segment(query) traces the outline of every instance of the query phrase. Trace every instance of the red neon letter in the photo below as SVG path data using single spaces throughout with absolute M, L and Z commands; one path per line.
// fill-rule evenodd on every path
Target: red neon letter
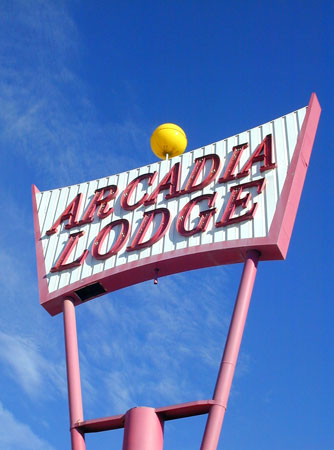
M 108 258 L 118 253 L 124 245 L 129 235 L 129 224 L 128 220 L 124 219 L 120 219 L 110 223 L 103 228 L 99 233 L 95 239 L 92 246 L 92 256 L 99 260 L 109 259 Z M 100 253 L 103 243 L 107 236 L 113 228 L 117 226 L 117 225 L 121 225 L 118 238 L 110 250 L 104 254 Z
M 84 230 L 76 233 L 69 235 L 69 239 L 55 266 L 51 268 L 50 272 L 57 272 L 65 270 L 76 267 L 82 265 L 86 258 L 89 252 L 86 248 L 81 256 L 74 261 L 70 263 L 66 263 L 69 257 L 77 243 L 79 239 L 84 233 Z
M 109 202 L 116 197 L 118 189 L 116 185 L 110 185 L 96 190 L 93 198 L 88 206 L 88 207 L 79 223 L 80 225 L 92 222 L 94 217 L 95 210 L 99 205 L 99 209 L 97 215 L 99 219 L 103 219 L 110 215 L 113 211 L 113 207 L 108 207 Z M 103 196 L 106 192 L 110 193 L 103 198 Z
M 244 143 L 233 147 L 232 151 L 233 151 L 232 157 L 231 158 L 227 166 L 223 175 L 218 181 L 220 183 L 224 183 L 231 180 L 233 180 L 237 177 L 233 174 L 240 160 L 242 154 L 244 150 L 248 147 L 248 143 Z
M 144 204 L 147 205 L 155 204 L 158 196 L 161 191 L 169 189 L 169 194 L 166 195 L 165 198 L 168 199 L 176 197 L 180 194 L 179 190 L 180 178 L 180 163 L 176 163 L 162 180 L 154 191 L 146 201 L 144 201 Z
M 78 225 L 78 217 L 82 199 L 82 195 L 81 193 L 76 196 L 59 217 L 53 225 L 46 233 L 47 235 L 51 235 L 56 233 L 59 225 L 64 221 L 68 219 L 68 224 L 64 225 L 66 229 L 70 229 Z
M 245 189 L 253 187 L 257 187 L 257 193 L 261 193 L 265 186 L 265 178 L 231 187 L 231 195 L 225 210 L 220 221 L 216 223 L 216 228 L 227 226 L 236 223 L 241 222 L 252 219 L 254 217 L 258 204 L 254 203 L 249 211 L 237 217 L 232 217 L 234 213 L 236 208 L 241 206 L 244 210 L 246 208 L 249 202 L 252 197 L 251 193 L 248 192 L 244 197 L 240 198 L 242 193 Z
M 149 173 L 141 175 L 136 178 L 130 182 L 124 191 L 121 198 L 121 207 L 125 210 L 130 211 L 135 209 L 144 203 L 148 196 L 147 192 L 139 201 L 132 205 L 128 203 L 134 191 L 137 187 L 140 182 L 147 178 L 148 178 L 148 186 L 152 185 L 157 175 L 157 171 L 153 173 Z
M 168 229 L 171 219 L 169 210 L 166 208 L 158 208 L 158 209 L 150 211 L 144 213 L 142 221 L 135 236 L 134 237 L 131 245 L 127 247 L 126 251 L 130 252 L 135 250 L 139 250 L 143 248 L 149 247 L 160 240 L 164 236 Z M 158 228 L 155 233 L 151 238 L 144 242 L 143 242 L 146 234 L 150 225 L 157 214 L 161 214 L 161 220 Z
M 179 215 L 177 221 L 176 227 L 179 234 L 183 236 L 191 236 L 198 233 L 206 231 L 206 230 L 211 219 L 216 212 L 216 208 L 206 210 L 199 213 L 200 219 L 196 227 L 191 230 L 185 230 L 185 224 L 188 220 L 194 206 L 204 200 L 208 200 L 208 206 L 211 208 L 214 204 L 216 199 L 217 193 L 210 194 L 202 195 L 193 199 L 184 206 Z
M 195 165 L 187 183 L 184 190 L 182 190 L 182 194 L 197 191 L 202 189 L 211 183 L 215 179 L 218 174 L 221 165 L 219 156 L 215 154 L 210 154 L 195 159 Z M 200 174 L 203 170 L 208 160 L 211 160 L 211 167 L 209 172 L 205 179 L 200 183 L 196 185 L 198 179 Z
M 263 161 L 265 163 L 260 168 L 260 172 L 262 172 L 273 169 L 278 165 L 272 162 L 272 134 L 268 134 L 263 140 L 251 156 L 242 169 L 236 176 L 238 178 L 242 178 L 248 175 L 251 167 L 254 163 Z

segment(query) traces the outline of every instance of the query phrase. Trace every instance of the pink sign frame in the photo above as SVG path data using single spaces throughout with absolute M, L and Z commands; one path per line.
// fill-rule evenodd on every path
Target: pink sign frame
M 82 303 L 76 292 L 85 287 L 99 283 L 103 286 L 104 292 L 96 295 L 92 298 L 138 283 L 155 278 L 158 269 L 159 277 L 185 271 L 207 267 L 211 266 L 244 262 L 247 252 L 253 250 L 260 252 L 260 260 L 281 260 L 286 258 L 287 252 L 298 207 L 321 111 L 321 107 L 314 92 L 311 97 L 303 124 L 298 138 L 293 156 L 268 235 L 262 238 L 240 239 L 219 243 L 206 244 L 148 257 L 143 260 L 131 262 L 99 273 L 50 293 L 48 289 L 36 200 L 36 195 L 39 191 L 36 186 L 32 187 L 33 210 L 40 300 L 43 307 L 53 316 L 63 311 L 63 299 L 71 297 L 75 305 Z

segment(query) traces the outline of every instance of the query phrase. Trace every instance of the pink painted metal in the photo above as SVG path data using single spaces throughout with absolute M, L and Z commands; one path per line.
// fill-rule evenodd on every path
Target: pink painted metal
M 155 408 L 143 407 L 136 407 L 138 408 L 133 408 L 128 411 L 125 416 L 124 433 L 123 450 L 163 450 L 163 422 L 156 413 Z
M 76 424 L 83 421 L 83 411 L 81 389 L 77 336 L 75 312 L 75 307 L 71 299 L 65 299 L 63 303 L 64 330 L 65 338 L 66 359 L 67 369 L 68 394 L 69 402 L 70 424 L 72 446 L 72 450 L 86 450 L 84 435 L 81 430 L 76 428 Z
M 209 413 L 202 443 L 201 450 L 216 450 L 229 396 L 240 347 L 255 279 L 260 253 L 256 250 L 251 250 L 247 253 L 243 272 L 228 335 L 212 401 L 204 400 L 154 409 L 146 407 L 133 408 L 125 414 L 109 417 L 84 421 L 78 420 L 74 422 L 74 428 L 81 434 L 124 428 L 123 450 L 163 450 L 163 421 Z M 77 450 L 74 446 L 72 450 Z
M 216 265 L 238 263 L 244 262 L 246 252 L 254 247 L 261 252 L 261 260 L 278 260 L 286 258 L 291 235 L 301 193 L 310 157 L 321 110 L 316 94 L 312 94 L 302 128 L 298 137 L 294 153 L 268 235 L 264 237 L 259 237 L 207 244 L 167 252 L 162 255 L 152 255 L 142 260 L 136 260 L 95 274 L 86 279 L 75 282 L 69 286 L 65 286 L 53 292 L 49 292 L 41 236 L 36 199 L 37 188 L 33 185 L 33 204 L 38 275 L 41 304 L 52 316 L 62 312 L 62 300 L 70 295 L 76 304 L 82 304 L 75 291 L 96 282 L 102 283 L 105 292 L 110 292 L 154 278 L 155 269 L 159 268 L 159 278 L 171 274 Z
M 189 417 L 206 414 L 210 411 L 210 408 L 216 403 L 212 400 L 200 400 L 196 401 L 156 408 L 155 411 L 158 416 L 161 420 L 166 421 Z M 108 417 L 86 420 L 77 424 L 75 427 L 83 433 L 92 433 L 111 430 L 124 428 L 126 414 L 117 415 Z
M 300 134 L 298 138 L 294 155 L 292 159 L 284 186 L 275 213 L 272 226 L 274 235 L 278 245 L 281 249 L 284 259 L 286 257 L 294 224 L 304 183 L 311 155 L 313 144 L 315 137 L 321 112 L 321 108 L 315 92 L 311 97 L 307 111 Z
M 209 413 L 201 447 L 201 450 L 216 450 L 227 404 L 236 365 L 244 328 L 246 320 L 257 269 L 257 265 L 260 255 L 258 251 L 248 251 L 241 280 L 229 331 L 219 372 L 213 397 L 215 403 L 211 408 Z

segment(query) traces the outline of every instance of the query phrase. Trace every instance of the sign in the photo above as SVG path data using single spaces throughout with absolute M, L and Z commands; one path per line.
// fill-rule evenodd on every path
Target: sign
M 71 296 L 76 304 L 133 284 L 178 272 L 216 265 L 243 262 L 248 250 L 255 249 L 261 252 L 261 260 L 285 259 L 320 114 L 320 108 L 317 98 L 313 93 L 309 106 L 247 131 L 168 160 L 153 163 L 133 170 L 72 186 L 41 192 L 33 185 L 33 203 L 40 299 L 41 304 L 52 315 L 62 312 L 62 299 Z

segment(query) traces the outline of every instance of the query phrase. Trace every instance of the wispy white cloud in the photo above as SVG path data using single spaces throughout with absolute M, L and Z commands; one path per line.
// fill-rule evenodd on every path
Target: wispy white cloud
M 20 265 L 20 261 L 2 247 L 0 250 L 0 264 L 2 268 L 0 272 L 0 284 L 2 287 L 2 295 L 3 295 L 1 303 L 7 301 L 8 305 L 8 300 L 14 297 L 17 288 L 20 284 L 21 280 Z
M 91 364 L 83 367 L 85 375 L 94 386 L 94 378 L 104 380 L 105 389 L 100 386 L 95 392 L 95 402 L 102 403 L 101 392 L 108 392 L 113 413 L 126 411 L 129 407 L 143 403 L 156 406 L 210 397 L 213 389 L 228 329 L 233 299 L 227 297 L 225 290 L 226 280 L 226 271 L 220 267 L 219 275 L 202 270 L 200 278 L 195 273 L 186 276 L 182 274 L 160 280 L 157 287 L 151 281 L 127 289 L 127 294 L 122 291 L 112 294 L 107 298 L 101 298 L 88 303 L 79 309 L 78 322 L 85 321 L 84 329 L 79 330 L 82 353 L 86 355 Z M 245 354 L 238 365 L 238 373 L 241 377 L 247 369 Z
M 107 376 L 105 380 L 104 387 L 108 391 L 108 396 L 111 400 L 115 411 L 120 412 L 124 412 L 130 408 L 130 407 L 139 406 L 141 405 L 136 405 L 135 387 L 133 384 L 129 384 L 125 371 L 111 371 Z
M 3 450 L 54 450 L 54 447 L 47 442 L 36 435 L 28 425 L 18 420 L 10 411 L 6 410 L 0 401 L 0 449 Z
M 40 1 L 34 2 L 17 0 L 7 4 L 0 22 L 0 52 L 1 59 L 0 78 L 0 146 L 18 157 L 23 158 L 28 166 L 32 167 L 44 182 L 46 174 L 49 184 L 42 189 L 56 187 L 60 184 L 70 184 L 92 178 L 110 175 L 137 165 L 137 156 L 133 149 L 138 150 L 143 142 L 148 142 L 148 137 L 133 117 L 122 118 L 115 116 L 110 118 L 109 122 L 101 123 L 98 118 L 98 112 L 89 97 L 85 84 L 76 74 L 75 66 L 80 54 L 80 36 L 63 2 Z
M 38 346 L 32 338 L 7 334 L 1 331 L 0 334 L 0 359 L 5 373 L 16 381 L 25 392 L 34 399 L 51 396 L 55 389 L 65 397 L 66 392 L 64 381 L 66 376 L 65 371 L 65 367 L 63 363 L 58 364 L 42 355 Z

